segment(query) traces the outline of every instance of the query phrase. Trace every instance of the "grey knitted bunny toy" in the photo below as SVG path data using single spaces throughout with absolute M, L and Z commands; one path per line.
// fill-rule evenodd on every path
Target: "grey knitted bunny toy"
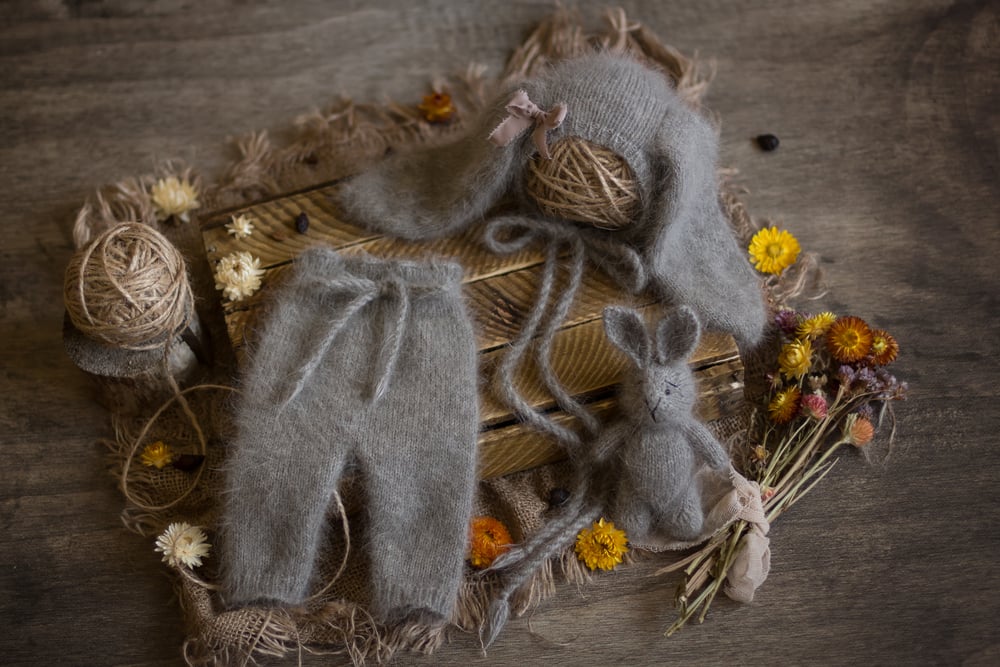
M 641 315 L 632 309 L 609 307 L 604 310 L 604 323 L 608 339 L 628 355 L 635 367 L 620 389 L 620 404 L 625 414 L 622 420 L 610 428 L 610 437 L 602 438 L 601 447 L 615 447 L 617 481 L 609 502 L 609 516 L 625 530 L 634 545 L 655 547 L 666 540 L 677 541 L 693 540 L 701 534 L 704 520 L 701 498 L 696 478 L 696 455 L 717 471 L 728 471 L 731 467 L 729 457 L 719 442 L 693 414 L 698 392 L 687 360 L 696 347 L 700 334 L 700 324 L 691 309 L 680 307 L 659 321 L 650 337 Z M 596 452 L 598 460 L 606 457 L 605 452 Z
M 347 216 L 367 228 L 408 239 L 422 239 L 449 235 L 478 222 L 503 195 L 515 193 L 526 216 L 545 217 L 526 191 L 525 171 L 529 161 L 547 153 L 546 141 L 555 142 L 564 137 L 577 137 L 612 150 L 627 162 L 638 186 L 641 208 L 631 223 L 618 230 L 588 229 L 609 242 L 622 244 L 642 255 L 652 287 L 674 304 L 689 304 L 706 326 L 732 333 L 741 344 L 755 345 L 763 335 L 766 313 L 759 282 L 720 207 L 716 176 L 717 138 L 709 123 L 680 99 L 664 73 L 653 70 L 628 57 L 596 53 L 560 63 L 541 76 L 505 90 L 470 127 L 469 133 L 455 142 L 395 156 L 341 185 L 340 202 Z M 487 141 L 528 104 L 535 130 L 513 133 L 501 148 Z M 570 230 L 582 230 L 579 224 L 559 220 Z
M 604 324 L 607 338 L 629 356 L 634 366 L 619 388 L 620 418 L 603 429 L 590 446 L 570 451 L 577 474 L 570 502 L 525 544 L 514 549 L 495 561 L 493 568 L 502 579 L 484 629 L 484 644 L 493 642 L 509 617 L 511 595 L 546 561 L 567 546 L 572 539 L 602 513 L 624 529 L 632 546 L 655 549 L 690 544 L 705 537 L 706 529 L 696 456 L 729 479 L 736 474 L 723 447 L 693 413 L 698 392 L 688 361 L 700 338 L 700 323 L 691 309 L 681 306 L 660 320 L 650 335 L 640 313 L 630 308 L 605 307 Z

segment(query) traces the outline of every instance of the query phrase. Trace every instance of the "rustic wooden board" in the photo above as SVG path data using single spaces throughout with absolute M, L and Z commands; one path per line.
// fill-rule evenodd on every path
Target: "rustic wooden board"
M 311 246 L 328 245 L 347 255 L 365 253 L 378 257 L 447 258 L 460 262 L 464 268 L 463 286 L 475 327 L 483 372 L 495 368 L 530 314 L 543 270 L 543 256 L 537 247 L 502 257 L 487 251 L 480 242 L 482 227 L 477 225 L 456 236 L 428 242 L 408 242 L 373 234 L 342 220 L 335 203 L 337 184 L 267 200 L 238 210 L 206 216 L 202 230 L 209 263 L 213 264 L 231 252 L 244 249 L 260 259 L 265 271 L 263 288 L 250 298 L 238 302 L 222 301 L 231 342 L 239 357 L 266 302 L 268 291 L 280 282 L 294 257 Z M 606 413 L 613 404 L 613 387 L 628 369 L 626 357 L 606 341 L 601 320 L 602 308 L 611 303 L 628 303 L 655 317 L 658 311 L 650 295 L 624 295 L 602 272 L 588 270 L 563 325 L 553 340 L 551 366 L 571 395 L 597 401 L 594 408 Z M 556 443 L 518 422 L 510 409 L 495 398 L 486 381 L 481 392 L 480 474 L 484 477 L 501 475 L 559 459 L 561 453 Z M 732 411 L 742 391 L 741 365 L 732 337 L 708 332 L 691 359 L 703 395 L 698 408 L 703 419 L 717 419 Z M 536 409 L 549 412 L 558 423 L 572 423 L 574 418 L 559 410 L 541 379 L 535 357 L 529 353 L 514 379 L 525 399 Z M 255 229 L 249 237 L 238 240 L 227 232 L 224 224 L 240 213 L 252 218 Z M 308 230 L 302 234 L 296 230 L 296 218 L 303 212 L 309 217 Z
M 997 153 L 997 3 L 938 0 L 725 3 L 689 1 L 629 2 L 629 15 L 686 53 L 698 52 L 719 65 L 707 102 L 721 120 L 723 163 L 738 168 L 753 212 L 775 216 L 823 258 L 830 295 L 806 306 L 869 317 L 891 330 L 903 347 L 897 373 L 915 389 L 896 409 L 896 450 L 887 466 L 871 466 L 849 452 L 821 485 L 771 528 L 772 572 L 751 606 L 718 599 L 705 623 L 664 639 L 676 577 L 649 577 L 664 561 L 653 557 L 580 586 L 566 585 L 527 618 L 514 619 L 484 659 L 477 637 L 458 634 L 434 655 L 398 654 L 392 663 L 401 667 L 521 667 L 543 663 L 629 666 L 752 664 L 1000 665 L 996 557 L 1000 543 L 997 484 L 1000 474 L 999 256 Z M 61 277 L 70 256 L 69 226 L 81 202 L 96 185 L 150 170 L 164 157 L 185 157 L 209 176 L 226 168 L 223 138 L 253 130 L 286 128 L 293 115 L 333 103 L 341 90 L 359 100 L 419 100 L 432 73 L 448 74 L 475 59 L 496 71 L 553 3 L 407 0 L 349 3 L 301 0 L 280 3 L 23 0 L 4 4 L 0 38 L 3 195 L 0 321 L 5 470 L 0 478 L 3 530 L 0 534 L 0 652 L 6 665 L 178 665 L 186 632 L 170 580 L 150 537 L 126 534 L 117 515 L 123 505 L 93 443 L 108 434 L 106 412 L 93 400 L 94 388 L 62 352 Z M 269 664 L 331 665 L 347 659 L 303 652 Z M 765 154 L 751 140 L 764 131 L 780 135 L 781 148 Z M 605 0 L 578 0 L 582 14 L 595 23 Z

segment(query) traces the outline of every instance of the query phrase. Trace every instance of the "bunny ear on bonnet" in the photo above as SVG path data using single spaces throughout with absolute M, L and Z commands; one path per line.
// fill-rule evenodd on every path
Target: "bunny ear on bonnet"
M 645 323 L 640 313 L 633 309 L 613 306 L 604 308 L 603 315 L 603 322 L 607 338 L 617 347 L 627 354 L 638 368 L 646 367 L 651 355 L 650 342 Z
M 419 148 L 392 156 L 370 169 L 344 182 L 339 189 L 337 200 L 347 219 L 369 230 L 409 240 L 434 239 L 460 231 L 482 217 L 491 206 L 509 190 L 518 169 L 523 166 L 530 143 L 520 142 L 506 150 L 500 150 L 486 139 L 507 114 L 505 107 L 508 94 L 499 97 L 493 107 L 478 116 L 472 127 L 459 139 L 441 145 Z
M 654 341 L 657 359 L 662 365 L 675 361 L 688 359 L 695 349 L 700 338 L 701 329 L 698 319 L 693 310 L 685 306 L 680 306 L 659 321 L 656 328 Z
M 766 321 L 766 310 L 760 282 L 719 203 L 719 188 L 715 171 L 717 160 L 717 139 L 714 131 L 707 121 L 677 101 L 668 109 L 655 140 L 654 151 L 660 170 L 658 193 L 644 222 L 649 233 L 647 255 L 653 282 L 670 303 L 690 305 L 705 327 L 731 333 L 741 345 L 755 346 L 762 338 Z

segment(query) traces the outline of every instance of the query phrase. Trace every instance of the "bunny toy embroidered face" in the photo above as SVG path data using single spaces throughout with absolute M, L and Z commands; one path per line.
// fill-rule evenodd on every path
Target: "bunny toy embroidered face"
M 686 365 L 698 342 L 700 327 L 689 309 L 681 309 L 673 316 L 661 319 L 650 337 L 643 320 L 632 310 L 609 308 L 605 311 L 605 329 L 609 340 L 625 353 L 640 372 L 632 372 L 623 382 L 620 389 L 620 401 L 635 408 L 637 417 L 642 417 L 650 428 L 689 417 L 697 400 L 697 390 L 692 373 Z M 644 406 L 644 412 L 637 409 Z

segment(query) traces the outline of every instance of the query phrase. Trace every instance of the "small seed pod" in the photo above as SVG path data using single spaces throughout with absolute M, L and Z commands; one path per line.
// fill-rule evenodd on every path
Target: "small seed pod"
M 565 488 L 555 487 L 550 492 L 548 501 L 551 508 L 558 507 L 566 503 L 569 498 L 570 494 Z
M 308 231 L 309 225 L 309 220 L 308 215 L 304 212 L 300 212 L 295 220 L 295 227 L 298 233 L 304 234 Z
M 773 134 L 763 134 L 756 137 L 755 140 L 762 150 L 769 152 L 776 150 L 780 144 L 779 138 Z

